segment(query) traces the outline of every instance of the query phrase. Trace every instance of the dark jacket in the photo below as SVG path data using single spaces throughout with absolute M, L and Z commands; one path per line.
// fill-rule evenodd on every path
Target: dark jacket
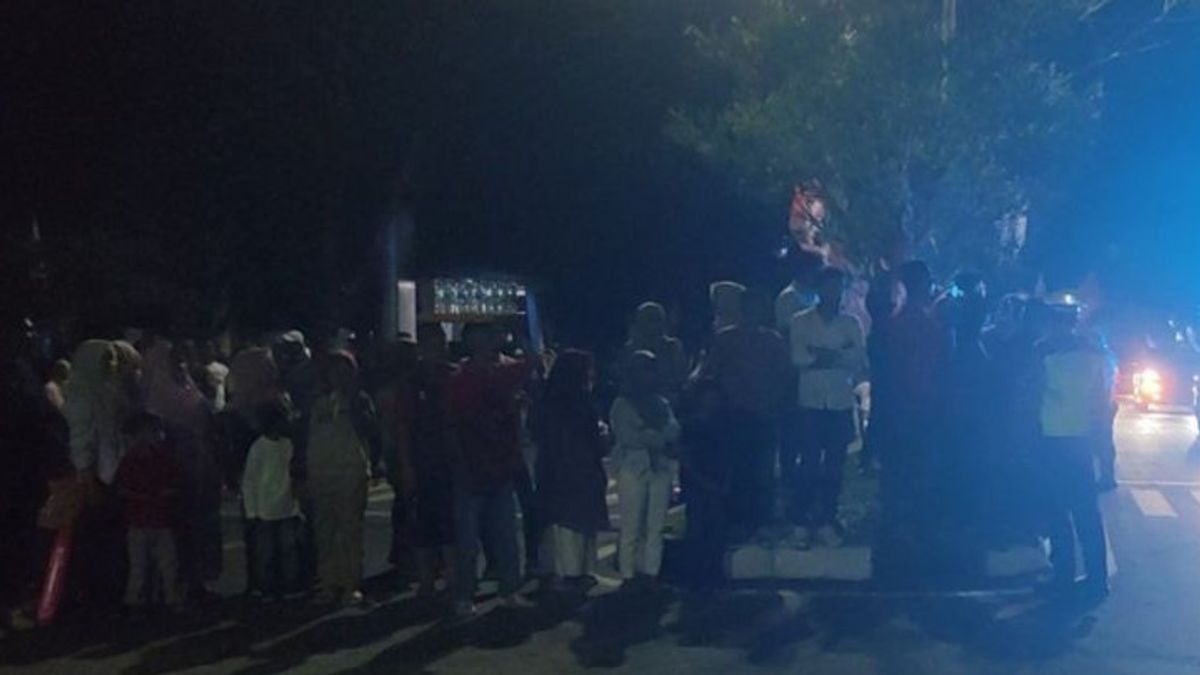
M 586 396 L 573 400 L 548 400 L 535 407 L 530 422 L 538 448 L 536 471 L 539 500 L 548 523 L 555 524 L 585 533 L 593 533 L 609 527 L 606 498 L 607 478 L 601 461 L 607 453 L 607 446 L 600 434 L 599 418 Z

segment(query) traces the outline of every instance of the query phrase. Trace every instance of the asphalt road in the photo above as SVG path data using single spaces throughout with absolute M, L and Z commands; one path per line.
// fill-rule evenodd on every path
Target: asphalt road
M 1113 674 L 1150 675 L 1200 672 L 1200 467 L 1190 452 L 1196 440 L 1196 422 L 1186 416 L 1123 411 L 1118 420 L 1120 490 L 1103 498 L 1113 564 L 1112 597 L 1098 608 L 1059 607 L 1025 592 L 882 594 L 849 590 L 812 591 L 744 590 L 704 603 L 663 590 L 619 594 L 603 582 L 586 598 L 534 593 L 540 605 L 528 610 L 494 609 L 473 623 L 458 625 L 438 621 L 438 607 L 419 602 L 380 577 L 369 585 L 378 607 L 327 614 L 301 603 L 260 606 L 230 600 L 174 617 L 65 626 L 1 646 L 4 672 L 41 673 L 289 672 L 408 673 L 572 673 L 594 668 L 621 673 L 863 673 L 887 675 L 968 674 Z M 380 571 L 386 549 L 387 493 L 373 494 L 368 537 L 369 572 Z M 231 540 L 225 590 L 238 588 L 239 550 Z

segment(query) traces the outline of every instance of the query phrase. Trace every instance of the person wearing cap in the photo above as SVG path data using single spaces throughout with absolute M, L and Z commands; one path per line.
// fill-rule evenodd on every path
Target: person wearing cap
M 300 330 L 289 330 L 278 337 L 272 348 L 273 356 L 279 368 L 279 375 L 282 386 L 286 391 L 296 412 L 302 415 L 306 414 L 322 393 L 324 364 L 320 360 L 330 352 L 325 340 L 315 351 L 310 349 L 305 335 Z
M 1056 594 L 1082 593 L 1086 599 L 1100 599 L 1108 594 L 1106 543 L 1095 478 L 1093 445 L 1097 430 L 1103 427 L 1108 414 L 1107 364 L 1102 349 L 1076 331 L 1080 306 L 1073 294 L 1059 293 L 1047 297 L 1048 314 L 1046 335 L 1038 342 L 1041 449 L 1039 460 L 1047 478 L 1046 500 L 1053 575 L 1047 588 Z M 1075 551 L 1076 538 L 1082 555 L 1086 578 L 1077 582 Z

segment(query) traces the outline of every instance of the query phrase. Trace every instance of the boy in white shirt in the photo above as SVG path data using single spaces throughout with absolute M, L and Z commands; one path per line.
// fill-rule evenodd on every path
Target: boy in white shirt
M 262 434 L 252 445 L 249 451 L 242 481 L 242 493 L 244 513 L 252 532 L 254 546 L 250 562 L 261 585 L 263 594 L 276 598 L 299 591 L 300 564 L 299 537 L 302 530 L 299 504 L 294 492 L 291 468 L 295 448 L 287 434 L 289 427 L 287 412 L 282 404 L 267 404 L 257 413 Z

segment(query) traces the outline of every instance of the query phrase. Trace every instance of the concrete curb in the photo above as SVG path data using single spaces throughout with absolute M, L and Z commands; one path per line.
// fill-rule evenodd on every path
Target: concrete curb
M 764 580 L 806 580 L 842 582 L 869 582 L 873 575 L 871 546 L 828 548 L 814 548 L 806 550 L 784 547 L 769 547 L 758 545 L 745 545 L 728 551 L 725 562 L 727 578 L 737 581 Z M 1023 546 L 988 552 L 986 573 L 989 579 L 1001 579 L 1036 575 L 1048 569 L 1048 562 L 1044 549 L 1036 546 Z

